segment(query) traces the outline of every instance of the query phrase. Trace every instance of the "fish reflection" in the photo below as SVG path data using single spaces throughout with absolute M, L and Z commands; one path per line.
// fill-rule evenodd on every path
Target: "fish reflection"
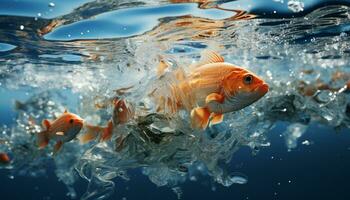
M 147 35 L 152 37 L 159 41 L 180 41 L 186 39 L 198 41 L 209 38 L 219 36 L 221 32 L 231 26 L 235 25 L 230 23 L 237 20 L 243 20 L 252 19 L 256 15 L 248 14 L 244 11 L 238 10 L 228 10 L 237 13 L 229 19 L 221 20 L 216 20 L 204 18 L 189 16 L 184 16 L 180 18 L 162 23 L 156 28 L 152 31 L 150 31 Z

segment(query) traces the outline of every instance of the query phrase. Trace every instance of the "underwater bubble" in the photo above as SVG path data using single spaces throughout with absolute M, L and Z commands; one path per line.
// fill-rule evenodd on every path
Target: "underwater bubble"
M 307 126 L 299 123 L 295 123 L 288 126 L 286 131 L 284 133 L 286 144 L 288 148 L 288 149 L 292 149 L 297 147 L 297 141 L 305 132 L 307 128 Z
M 310 141 L 306 140 L 305 139 L 302 143 L 302 144 L 307 146 L 311 144 Z

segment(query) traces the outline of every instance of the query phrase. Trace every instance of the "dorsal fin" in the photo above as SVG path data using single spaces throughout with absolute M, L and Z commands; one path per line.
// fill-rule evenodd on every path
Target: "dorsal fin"
M 47 130 L 50 128 L 51 124 L 49 120 L 45 119 L 42 121 L 42 125 L 45 129 L 46 127 L 46 131 Z
M 201 57 L 199 61 L 198 62 L 191 65 L 191 68 L 199 67 L 203 65 L 213 63 L 217 63 L 224 62 L 224 58 L 222 56 L 215 52 L 216 51 L 206 49 L 201 52 Z
M 65 108 L 64 112 L 65 114 L 68 113 L 67 108 Z
M 203 65 L 206 64 L 213 63 L 224 62 L 224 58 L 220 55 L 214 51 L 212 50 L 207 50 L 209 49 L 202 51 L 201 56 L 201 58 L 199 62 Z

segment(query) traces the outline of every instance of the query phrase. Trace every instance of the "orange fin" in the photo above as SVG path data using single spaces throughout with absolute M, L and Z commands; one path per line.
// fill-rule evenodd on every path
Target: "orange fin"
M 217 63 L 224 62 L 224 58 L 220 55 L 214 51 L 212 50 L 208 50 L 208 49 L 201 52 L 201 57 L 199 61 L 193 65 L 191 65 L 191 68 L 199 67 L 203 65 L 213 63 Z
M 85 134 L 77 136 L 81 144 L 84 144 L 91 141 L 95 139 L 100 135 L 101 135 L 100 141 L 102 142 L 108 140 L 112 137 L 113 131 L 113 125 L 112 121 L 109 121 L 107 125 L 107 127 L 95 126 L 90 125 L 86 125 L 87 131 Z
M 42 121 L 42 125 L 45 129 L 46 128 L 47 131 L 51 126 L 51 122 L 49 120 L 45 119 Z
M 205 129 L 207 126 L 209 121 L 210 113 L 208 109 L 209 108 L 196 108 L 191 111 L 191 121 L 192 127 L 201 129 Z
M 101 131 L 102 128 L 99 126 L 86 125 L 87 131 L 85 134 L 80 135 L 77 137 L 81 144 L 84 144 L 89 142 L 97 138 L 97 137 Z
M 213 93 L 209 94 L 206 98 L 206 104 L 211 103 L 209 102 L 215 101 L 221 103 L 225 102 L 224 101 L 224 96 L 221 95 L 217 93 Z
M 107 125 L 107 127 L 103 128 L 103 131 L 101 137 L 101 142 L 103 142 L 111 139 L 113 132 L 113 125 L 112 121 L 109 121 Z
M 0 152 L 0 164 L 6 164 L 10 163 L 11 160 L 7 153 L 4 153 Z
M 210 127 L 212 125 L 218 124 L 222 122 L 224 118 L 224 114 L 213 113 L 211 117 L 210 123 Z
M 46 131 L 41 131 L 43 132 L 39 132 L 37 135 L 37 142 L 39 149 L 43 149 L 44 148 L 48 145 L 49 141 L 49 139 L 47 135 L 49 133 Z
M 216 93 L 213 93 L 209 94 L 206 98 L 206 105 L 211 112 L 219 112 L 220 114 L 221 110 L 221 106 L 220 108 L 221 105 L 224 101 L 224 96 L 221 95 Z
M 63 142 L 61 141 L 57 141 L 54 147 L 53 154 L 53 155 L 57 155 L 56 154 L 61 148 L 63 144 Z

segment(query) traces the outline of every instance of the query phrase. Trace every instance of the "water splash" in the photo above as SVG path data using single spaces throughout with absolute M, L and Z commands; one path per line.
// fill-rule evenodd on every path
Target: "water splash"
M 144 174 L 157 186 L 167 186 L 179 193 L 181 184 L 188 180 L 197 180 L 199 174 L 208 176 L 217 183 L 227 186 L 246 183 L 247 179 L 245 175 L 232 174 L 228 168 L 228 164 L 235 152 L 243 146 L 249 146 L 253 154 L 262 148 L 268 148 L 270 144 L 266 136 L 278 121 L 285 121 L 291 124 L 285 132 L 287 148 L 296 148 L 297 140 L 311 123 L 322 123 L 334 127 L 349 127 L 349 58 L 350 41 L 348 36 L 349 6 L 339 5 L 311 8 L 306 2 L 299 18 L 289 18 L 283 9 L 288 9 L 285 3 L 274 2 L 284 7 L 273 16 L 273 10 L 261 10 L 259 6 L 245 9 L 234 6 L 239 1 L 216 3 L 162 5 L 166 2 L 125 2 L 99 1 L 84 4 L 69 14 L 52 19 L 40 18 L 33 23 L 33 19 L 24 17 L 14 23 L 15 30 L 9 28 L 0 32 L 3 44 L 12 44 L 15 48 L 7 48 L 1 59 L 0 85 L 8 90 L 31 88 L 31 96 L 27 101 L 17 104 L 17 113 L 14 126 L 2 128 L 0 152 L 8 152 L 13 160 L 9 165 L 0 167 L 10 169 L 14 177 L 18 175 L 41 176 L 45 174 L 48 163 L 56 166 L 56 174 L 68 187 L 70 197 L 77 197 L 73 185 L 81 177 L 88 181 L 88 188 L 82 199 L 108 198 L 120 179 L 128 180 L 128 170 L 141 167 Z M 247 68 L 262 77 L 269 83 L 271 90 L 265 98 L 242 111 L 225 116 L 225 122 L 203 131 L 193 131 L 186 122 L 189 114 L 181 113 L 170 118 L 158 113 L 145 113 L 117 129 L 112 140 L 105 143 L 93 142 L 82 146 L 75 141 L 67 144 L 56 158 L 50 157 L 50 148 L 41 152 L 36 148 L 34 134 L 40 129 L 39 125 L 32 125 L 28 123 L 32 117 L 38 122 L 44 118 L 51 118 L 63 111 L 65 106 L 82 116 L 88 123 L 104 124 L 111 118 L 112 106 L 97 110 L 94 104 L 107 101 L 115 96 L 115 89 L 134 86 L 124 97 L 135 105 L 141 107 L 148 104 L 147 89 L 168 83 L 158 81 L 157 68 L 161 58 L 169 61 L 174 69 L 189 70 L 190 64 L 198 60 L 200 52 L 206 48 L 213 49 L 221 53 L 227 61 Z M 145 27 L 136 27 L 134 32 L 121 38 L 121 31 L 116 31 L 109 35 L 92 35 L 89 39 L 87 30 L 82 31 L 80 24 L 92 23 L 94 28 L 101 23 L 116 23 L 110 17 L 124 12 L 137 17 L 140 9 L 154 20 Z M 164 14 L 164 8 L 187 8 L 199 15 L 187 15 L 191 12 L 175 10 L 172 16 Z M 52 41 L 68 34 L 72 30 L 71 38 L 66 41 Z M 150 10 L 157 11 L 158 16 L 153 16 Z M 271 19 L 261 13 L 271 13 Z M 145 5 L 139 9 L 130 7 Z M 0 17 L 2 22 L 10 18 Z M 213 13 L 223 14 L 216 18 Z M 13 41 L 13 36 L 21 38 Z M 23 30 L 19 29 L 20 25 L 24 26 Z

